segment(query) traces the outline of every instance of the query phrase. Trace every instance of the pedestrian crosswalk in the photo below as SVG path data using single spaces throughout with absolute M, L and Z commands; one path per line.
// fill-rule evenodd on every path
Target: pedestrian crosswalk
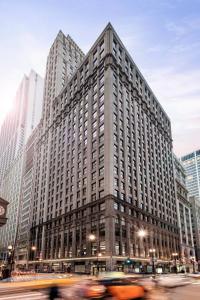
M 48 299 L 46 294 L 45 293 L 37 292 L 30 292 L 26 293 L 22 293 L 6 295 L 4 294 L 5 295 L 0 295 L 0 300 L 44 300 Z

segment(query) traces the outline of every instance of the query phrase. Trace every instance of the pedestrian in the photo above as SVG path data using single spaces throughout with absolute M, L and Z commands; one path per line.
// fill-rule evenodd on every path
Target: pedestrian
M 58 287 L 56 286 L 51 286 L 49 289 L 49 300 L 59 299 L 62 298 Z

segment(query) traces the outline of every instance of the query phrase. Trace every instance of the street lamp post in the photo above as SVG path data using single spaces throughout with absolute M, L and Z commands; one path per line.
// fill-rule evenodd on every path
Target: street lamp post
M 147 231 L 144 229 L 139 229 L 137 233 L 137 234 L 140 239 L 140 248 L 142 244 L 143 250 L 144 250 L 143 240 L 147 235 Z
M 37 249 L 36 246 L 33 245 L 31 248 L 31 252 L 32 256 L 31 254 L 31 258 L 33 261 L 35 257 L 35 253 Z
M 102 255 L 102 254 L 97 252 L 97 271 L 96 276 L 98 276 L 99 272 L 99 257 L 103 256 Z
M 13 268 L 14 258 L 14 249 L 12 245 L 9 245 L 7 249 L 8 249 L 8 263 L 10 275 L 9 273 L 10 277 L 11 276 Z
M 154 249 L 149 249 L 150 256 L 152 259 L 152 272 L 155 276 L 156 273 L 155 266 L 155 254 L 156 250 L 153 248 Z
M 195 273 L 195 257 L 192 257 L 191 261 L 192 263 L 193 269 L 193 273 Z
M 175 262 L 175 273 L 177 273 L 177 263 L 178 253 L 172 253 L 172 257 L 174 258 Z
M 37 248 L 35 245 L 32 245 L 30 251 L 31 249 L 30 254 L 30 258 L 33 262 L 35 258 L 35 255 Z M 36 265 L 34 265 L 34 272 L 36 269 Z
M 94 241 L 96 241 L 96 236 L 94 234 L 91 233 L 91 234 L 89 234 L 88 239 L 91 242 L 91 255 L 92 255 L 92 250 L 94 250 L 92 249 L 92 244 Z M 90 269 L 92 269 L 90 268 Z M 97 252 L 98 253 L 98 252 Z M 91 271 L 91 270 L 90 271 Z

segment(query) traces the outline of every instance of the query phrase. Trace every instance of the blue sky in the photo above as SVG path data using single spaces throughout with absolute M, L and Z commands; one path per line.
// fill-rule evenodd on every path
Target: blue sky
M 200 147 L 200 61 L 199 57 L 200 51 L 200 0 L 114 0 L 78 0 L 74 1 L 64 0 L 17 0 L 0 0 L 0 106 L 0 123 L 1 123 L 9 106 L 13 99 L 18 85 L 24 73 L 28 73 L 32 67 L 44 77 L 45 64 L 48 50 L 60 28 L 65 34 L 69 33 L 82 49 L 86 53 L 97 37 L 109 21 L 112 23 L 122 40 L 159 100 L 171 119 L 172 125 L 175 154 L 181 155 Z

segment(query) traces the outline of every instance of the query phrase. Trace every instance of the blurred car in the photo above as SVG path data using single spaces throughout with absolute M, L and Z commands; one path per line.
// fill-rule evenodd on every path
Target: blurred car
M 196 272 L 198 273 L 191 273 L 187 275 L 188 277 L 196 279 L 200 279 L 200 272 Z
M 155 279 L 157 284 L 162 287 L 169 288 L 177 287 L 182 286 L 183 286 L 187 285 L 191 283 L 191 281 L 188 277 L 184 276 L 176 275 L 178 276 L 171 275 L 169 276 L 162 276 L 158 277 Z
M 74 299 L 72 300 L 81 299 L 103 299 L 105 292 L 106 288 L 98 282 L 96 280 L 90 279 L 83 279 L 85 280 L 80 280 L 80 281 L 65 289 L 62 289 L 62 296 L 65 300 L 69 300 Z
M 145 290 L 144 286 L 139 283 L 139 281 L 135 282 L 125 277 L 121 277 L 123 278 L 107 278 L 98 280 L 98 283 L 106 288 L 104 295 L 104 297 L 113 297 L 116 299 L 121 300 L 140 299 L 144 299 L 145 296 L 147 292 Z
M 121 278 L 112 278 L 108 277 L 99 279 L 88 279 L 82 280 L 78 282 L 72 286 L 62 290 L 62 295 L 64 299 L 69 300 L 74 299 L 72 300 L 83 299 L 108 299 L 125 300 L 138 299 L 143 300 L 147 292 L 145 290 L 144 286 L 140 285 L 139 282 L 134 282 L 130 280 L 124 276 Z

